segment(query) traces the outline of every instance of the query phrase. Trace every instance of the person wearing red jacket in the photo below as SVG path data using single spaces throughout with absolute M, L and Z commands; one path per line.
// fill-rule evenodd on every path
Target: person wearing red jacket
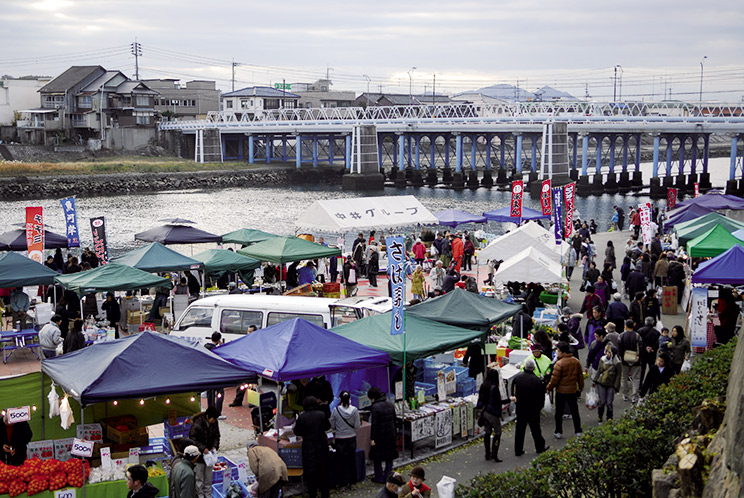
M 423 243 L 420 238 L 417 238 L 416 241 L 412 247 L 411 251 L 413 252 L 415 261 L 419 265 L 423 265 L 424 260 L 426 256 L 426 251 L 427 253 L 426 247 Z
M 415 466 L 410 473 L 411 478 L 410 478 L 409 482 L 402 486 L 401 490 L 398 496 L 400 498 L 431 498 L 431 488 L 424 484 L 425 476 L 425 470 L 420 466 Z
M 464 250 L 464 244 L 460 235 L 461 234 L 456 234 L 452 242 L 452 253 L 453 263 L 455 266 L 455 271 L 460 272 Z

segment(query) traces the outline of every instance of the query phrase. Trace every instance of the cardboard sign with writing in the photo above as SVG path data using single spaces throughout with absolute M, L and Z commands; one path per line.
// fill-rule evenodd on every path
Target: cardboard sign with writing
M 93 451 L 94 443 L 90 441 L 86 441 L 76 438 L 73 442 L 71 454 L 75 456 L 86 457 L 92 457 Z
M 243 483 L 247 485 L 248 477 L 247 466 L 245 460 L 243 459 L 238 459 L 237 463 L 239 480 Z
M 39 441 L 29 442 L 27 446 L 27 459 L 31 459 L 37 457 L 43 460 L 50 459 L 54 457 L 54 440 L 45 440 Z
M 55 459 L 63 462 L 69 460 L 71 457 L 71 451 L 73 443 L 75 438 L 66 438 L 62 439 L 54 440 L 54 455 Z
M 444 372 L 439 371 L 437 375 L 437 394 L 440 401 L 444 401 L 447 397 L 447 393 L 445 385 L 445 381 Z
M 10 424 L 12 424 L 29 421 L 31 417 L 30 414 L 30 406 L 22 406 L 24 407 L 10 408 L 6 409 L 6 416 Z
M 111 452 L 111 447 L 101 447 L 100 450 L 101 463 L 101 467 L 105 469 L 109 469 L 112 467 Z
M 78 425 L 76 428 L 76 434 L 78 439 L 83 439 L 97 443 L 103 443 L 103 432 L 101 424 L 97 423 L 91 424 Z
M 468 420 L 468 405 L 461 405 L 459 408 L 460 412 L 461 430 L 460 434 L 462 438 L 466 438 L 468 434 L 469 429 Z
M 435 440 L 435 448 L 446 446 L 452 443 L 452 424 L 453 412 L 450 408 L 446 410 L 442 411 L 435 414 L 436 435 Z
M 66 488 L 64 489 L 56 490 L 54 496 L 54 498 L 76 498 L 76 489 L 74 488 Z
M 129 452 L 128 463 L 133 464 L 138 464 L 139 462 L 139 458 L 140 448 L 138 447 L 134 447 L 129 449 Z
M 403 384 L 403 383 L 404 382 L 400 381 L 395 383 L 395 398 L 396 400 L 400 400 L 404 399 Z

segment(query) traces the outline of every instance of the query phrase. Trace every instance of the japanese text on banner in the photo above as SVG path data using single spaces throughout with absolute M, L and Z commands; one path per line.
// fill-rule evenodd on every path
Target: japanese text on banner
M 101 265 L 107 264 L 108 260 L 108 252 L 106 231 L 105 222 L 105 217 L 101 216 L 99 217 L 91 218 L 90 221 L 93 238 L 94 252 Z
M 691 305 L 689 319 L 690 340 L 693 347 L 707 347 L 708 305 L 708 292 L 707 288 L 701 287 L 695 287 L 692 291 Z
M 571 183 L 564 186 L 565 210 L 565 228 L 564 237 L 567 239 L 573 234 L 573 219 L 575 196 L 575 183 Z
M 523 187 L 523 180 L 512 181 L 512 189 L 511 206 L 510 217 L 522 218 L 522 209 Z
M 563 190 L 560 186 L 552 189 L 554 209 L 553 210 L 553 216 L 555 236 L 556 245 L 560 245 L 563 239 L 562 209 L 562 204 Z
M 667 211 L 669 211 L 675 208 L 677 202 L 677 198 L 678 190 L 675 188 L 668 188 L 667 193 L 667 208 L 666 206 Z
M 641 226 L 643 241 L 644 245 L 650 245 L 653 235 L 651 231 L 651 208 L 649 203 L 640 206 L 640 212 Z
M 63 208 L 66 226 L 66 234 L 68 242 L 68 247 L 80 247 L 80 242 L 77 221 L 76 205 L 74 196 L 69 198 L 61 199 L 60 202 Z
M 26 207 L 26 238 L 29 258 L 39 263 L 43 264 L 44 234 L 43 211 L 43 207 Z
M 551 180 L 547 179 L 542 182 L 541 191 L 541 204 L 543 215 L 548 215 L 552 214 L 551 189 Z
M 393 307 L 392 310 L 391 335 L 397 335 L 405 333 L 404 324 L 405 282 L 406 275 L 405 268 L 406 263 L 405 256 L 405 242 L 403 236 L 395 236 L 391 237 L 386 237 L 386 244 L 388 259 L 388 273 L 391 284 L 392 300 Z

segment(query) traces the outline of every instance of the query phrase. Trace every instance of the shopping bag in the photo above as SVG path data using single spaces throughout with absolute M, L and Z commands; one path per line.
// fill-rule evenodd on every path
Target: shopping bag
M 70 426 L 74 424 L 74 416 L 71 408 L 69 402 L 68 397 L 69 396 L 65 395 L 62 400 L 60 404 L 60 409 L 61 427 L 65 430 L 69 429 Z
M 441 478 L 437 484 L 437 490 L 439 498 L 455 498 L 455 493 L 456 479 L 450 477 L 445 475 Z
M 49 417 L 51 420 L 54 416 L 60 416 L 60 404 L 59 397 L 54 384 L 52 384 L 51 389 L 48 395 L 49 405 Z
M 212 467 L 217 463 L 217 456 L 216 451 L 212 450 L 204 454 L 204 461 L 206 466 L 211 468 Z
M 544 407 L 543 405 L 542 411 L 546 414 L 552 414 L 553 411 L 551 399 L 549 394 L 545 394 Z
M 595 387 L 591 387 L 587 395 L 585 404 L 588 409 L 593 410 L 597 407 L 598 403 L 598 395 Z
M 356 284 L 357 282 L 356 270 L 352 267 L 349 271 L 348 279 L 347 280 L 347 284 Z
M 682 372 L 686 372 L 690 370 L 691 370 L 691 363 L 689 359 L 685 359 L 683 363 L 682 362 L 681 370 Z

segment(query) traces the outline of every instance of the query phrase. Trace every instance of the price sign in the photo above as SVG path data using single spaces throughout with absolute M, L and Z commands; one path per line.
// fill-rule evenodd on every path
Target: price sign
M 224 469 L 224 475 L 223 479 L 222 488 L 223 494 L 225 494 L 226 495 L 232 483 L 232 478 L 231 473 L 229 468 Z
M 92 424 L 77 425 L 76 429 L 76 434 L 79 439 L 84 439 L 90 441 L 101 443 L 103 442 L 103 430 L 101 424 L 97 423 Z
M 111 457 L 111 447 L 102 447 L 100 449 L 101 463 L 101 467 L 106 469 L 110 469 L 112 464 Z
M 6 416 L 9 423 L 13 424 L 30 420 L 30 406 L 22 406 L 24 407 L 10 408 L 6 409 Z
M 139 447 L 129 448 L 129 454 L 128 463 L 134 464 L 138 464 L 139 462 L 139 455 L 140 449 Z
M 239 459 L 237 463 L 239 478 L 240 481 L 246 485 L 248 477 L 246 463 L 244 459 Z
M 403 383 L 404 382 L 400 381 L 395 383 L 395 398 L 396 400 L 400 400 L 404 399 L 403 384 Z
M 76 489 L 74 488 L 69 488 L 67 489 L 56 490 L 53 498 L 76 498 Z
M 86 457 L 92 457 L 93 451 L 94 443 L 90 441 L 86 441 L 76 438 L 73 442 L 71 454 L 75 456 Z

